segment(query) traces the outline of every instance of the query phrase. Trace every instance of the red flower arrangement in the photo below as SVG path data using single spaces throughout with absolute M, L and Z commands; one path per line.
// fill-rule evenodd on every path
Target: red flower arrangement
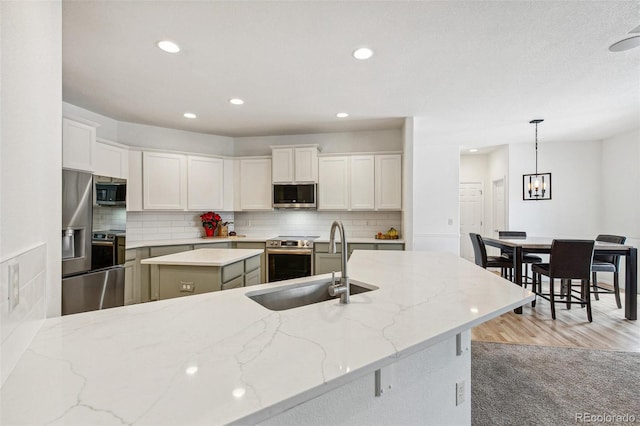
M 203 228 L 207 229 L 215 229 L 220 221 L 221 221 L 221 216 L 218 214 L 214 212 L 210 211 L 211 212 L 204 213 L 200 216 L 200 220 L 201 218 Z

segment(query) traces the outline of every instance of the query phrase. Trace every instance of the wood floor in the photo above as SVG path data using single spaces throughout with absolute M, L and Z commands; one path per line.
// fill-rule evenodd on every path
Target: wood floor
M 472 329 L 471 336 L 473 340 L 480 341 L 563 347 L 573 347 L 640 352 L 640 322 L 624 319 L 624 294 L 621 293 L 623 308 L 618 310 L 613 295 L 600 295 L 600 301 L 592 300 L 593 323 L 588 323 L 586 311 L 575 304 L 570 311 L 562 304 L 556 305 L 556 320 L 552 320 L 549 302 L 539 298 L 536 307 L 532 308 L 530 303 L 524 306 L 522 316 L 510 312 Z

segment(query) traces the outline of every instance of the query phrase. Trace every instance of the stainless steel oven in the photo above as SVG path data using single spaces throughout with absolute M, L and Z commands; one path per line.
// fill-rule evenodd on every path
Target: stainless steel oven
M 94 231 L 92 238 L 91 263 L 91 268 L 92 270 L 115 266 L 124 263 L 124 257 L 119 252 L 119 245 L 122 246 L 119 240 L 124 238 L 125 231 L 121 230 Z
M 313 241 L 317 236 L 308 236 L 300 237 L 285 236 L 266 241 L 267 277 L 267 282 L 273 282 L 302 277 L 314 275 L 313 246 Z

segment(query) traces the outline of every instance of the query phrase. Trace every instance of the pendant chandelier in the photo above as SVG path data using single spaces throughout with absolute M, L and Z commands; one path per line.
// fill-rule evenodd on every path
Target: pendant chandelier
M 551 200 L 551 173 L 538 173 L 538 124 L 544 121 L 543 119 L 535 119 L 528 122 L 531 124 L 535 124 L 535 174 L 523 174 L 523 200 Z

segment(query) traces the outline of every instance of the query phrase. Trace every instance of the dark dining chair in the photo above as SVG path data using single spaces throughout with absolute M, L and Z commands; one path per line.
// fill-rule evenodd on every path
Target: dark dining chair
M 484 241 L 480 235 L 475 233 L 469 233 L 474 251 L 475 263 L 483 268 L 488 268 L 493 267 L 502 269 L 501 276 L 506 277 L 506 272 L 513 267 L 513 262 L 502 256 L 487 256 L 486 247 Z
M 560 239 L 552 241 L 549 263 L 540 263 L 531 265 L 534 275 L 533 290 L 535 294 L 549 301 L 551 305 L 552 318 L 556 320 L 555 303 L 565 303 L 569 309 L 571 304 L 579 304 L 586 307 L 588 320 L 592 322 L 589 279 L 591 270 L 595 240 L 571 240 Z M 571 283 L 572 279 L 581 280 L 581 290 L 578 297 L 571 290 Z M 549 293 L 542 291 L 541 275 L 549 276 Z M 554 284 L 556 278 L 562 281 L 561 293 L 556 294 Z M 564 296 L 565 300 L 557 299 Z M 532 305 L 535 306 L 535 300 Z
M 618 308 L 622 308 L 620 296 L 618 270 L 619 272 L 619 267 L 620 255 L 599 255 L 594 255 L 593 263 L 591 268 L 592 274 L 592 292 L 595 296 L 596 300 L 599 300 L 599 294 L 614 294 L 616 302 Z M 609 288 L 599 286 L 597 280 L 597 272 L 609 272 L 613 273 L 613 291 Z M 623 244 L 626 242 L 626 237 L 622 236 L 601 234 L 596 237 L 596 241 Z
M 525 267 L 525 271 L 522 278 L 524 279 L 522 281 L 525 288 L 527 287 L 527 282 L 533 280 L 528 276 L 528 272 L 529 264 L 542 263 L 542 258 L 538 256 L 529 254 L 524 254 L 522 257 L 522 261 Z M 498 231 L 499 237 L 501 239 L 526 239 L 527 235 L 525 231 Z M 513 264 L 513 253 L 504 250 L 500 252 L 502 256 L 508 258 Z

